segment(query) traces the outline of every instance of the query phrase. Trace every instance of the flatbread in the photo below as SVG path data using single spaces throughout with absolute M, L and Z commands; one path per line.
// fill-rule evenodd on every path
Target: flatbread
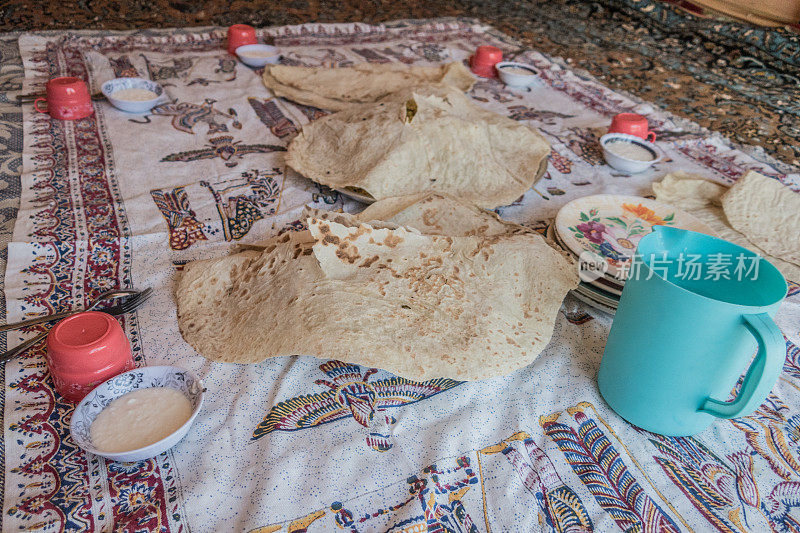
M 266 242 L 263 251 L 252 250 L 224 258 L 191 263 L 186 266 L 176 289 L 180 330 L 186 340 L 206 358 L 222 362 L 257 363 L 269 357 L 302 354 L 381 368 L 410 379 L 422 380 L 439 377 L 471 381 L 506 374 L 532 362 L 550 340 L 556 315 L 566 293 L 578 284 L 576 270 L 535 232 L 510 232 L 489 236 L 425 235 L 412 228 L 376 228 L 346 215 L 336 214 L 330 219 L 309 218 L 309 230 L 287 233 Z M 464 220 L 466 231 L 476 230 L 486 219 L 478 216 Z
M 718 237 L 748 249 L 762 256 L 772 263 L 789 280 L 800 282 L 800 266 L 772 254 L 763 249 L 746 235 L 733 228 L 728 220 L 728 213 L 721 208 L 723 196 L 728 188 L 711 182 L 700 176 L 677 172 L 665 176 L 661 183 L 653 183 L 653 189 L 656 194 L 656 200 L 667 203 L 687 211 L 707 224 Z M 729 209 L 737 210 L 734 204 L 729 204 Z M 735 213 L 731 216 L 737 217 Z
M 436 84 L 450 85 L 462 91 L 469 91 L 476 79 L 460 61 L 437 66 L 411 66 L 394 63 L 375 64 L 365 63 L 350 67 L 324 68 L 280 65 L 267 65 L 262 76 L 264 84 L 276 95 L 298 103 L 334 111 L 346 109 L 354 104 L 373 103 L 386 96 L 397 91 L 421 85 Z
M 333 188 L 356 187 L 366 191 L 377 200 L 432 191 L 444 193 L 480 207 L 492 208 L 513 203 L 532 186 L 540 164 L 550 153 L 549 144 L 543 136 L 526 125 L 476 106 L 458 90 L 450 87 L 426 87 L 394 93 L 378 103 L 338 112 L 306 125 L 288 147 L 286 159 L 288 165 L 309 179 Z
M 777 181 L 751 170 L 738 180 L 721 198 L 721 203 L 728 221 L 732 227 L 743 234 L 752 242 L 770 254 L 800 267 L 800 195 Z
M 653 183 L 652 187 L 657 196 L 659 201 L 684 209 L 694 209 L 714 205 L 719 206 L 722 194 L 727 191 L 727 187 L 710 181 L 701 177 L 689 174 L 682 171 L 677 171 L 666 175 L 660 182 Z
M 416 229 L 426 235 L 468 236 L 472 235 L 485 236 L 531 231 L 523 226 L 502 220 L 496 213 L 463 203 L 449 195 L 429 191 L 413 195 L 387 198 L 371 205 L 358 215 L 358 220 L 373 224 L 378 221 Z

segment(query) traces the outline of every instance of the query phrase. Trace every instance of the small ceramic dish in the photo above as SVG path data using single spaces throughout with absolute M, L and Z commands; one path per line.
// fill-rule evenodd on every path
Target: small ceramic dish
M 131 113 L 146 113 L 156 105 L 165 101 L 166 95 L 162 86 L 155 82 L 142 78 L 115 78 L 104 83 L 101 87 L 101 91 L 112 105 L 118 109 Z M 121 99 L 113 95 L 124 89 L 143 89 L 155 93 L 157 97 L 144 100 L 133 100 Z
M 513 62 L 498 62 L 495 66 L 501 80 L 506 85 L 510 87 L 520 87 L 518 88 L 528 87 L 537 83 L 539 71 L 532 66 L 523 63 Z
M 263 44 L 250 44 L 237 47 L 235 51 L 239 59 L 248 66 L 258 68 L 263 67 L 268 64 L 274 64 L 278 63 L 280 56 L 279 49 L 274 46 Z
M 655 144 L 633 135 L 618 133 L 610 133 L 600 137 L 600 142 L 606 162 L 612 167 L 619 171 L 631 174 L 642 172 L 648 169 L 655 163 L 661 160 L 661 153 Z M 616 145 L 627 151 L 631 155 L 624 155 L 613 148 L 609 149 L 611 145 Z M 645 157 L 649 155 L 650 159 L 636 159 L 638 153 Z
M 77 444 L 86 451 L 113 461 L 132 462 L 148 459 L 166 451 L 175 445 L 186 435 L 202 406 L 205 390 L 201 381 L 191 372 L 177 367 L 167 366 L 152 366 L 132 370 L 118 375 L 102 383 L 88 394 L 75 408 L 70 424 L 70 433 Z M 153 387 L 168 387 L 182 392 L 190 401 L 192 408 L 191 416 L 179 429 L 166 437 L 150 445 L 129 451 L 109 453 L 96 449 L 92 443 L 90 428 L 96 417 L 114 400 L 132 391 Z

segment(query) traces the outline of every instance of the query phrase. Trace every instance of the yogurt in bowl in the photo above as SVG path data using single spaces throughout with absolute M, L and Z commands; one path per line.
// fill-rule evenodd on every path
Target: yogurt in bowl
M 495 66 L 499 76 L 503 83 L 510 87 L 528 87 L 538 83 L 538 70 L 531 65 L 517 62 L 498 62 Z
M 648 169 L 655 163 L 661 159 L 661 153 L 655 144 L 633 135 L 617 133 L 610 133 L 601 137 L 600 142 L 606 162 L 615 169 L 629 174 L 641 172 Z
M 263 67 L 268 64 L 274 64 L 278 63 L 280 56 L 279 49 L 274 46 L 263 44 L 251 44 L 237 47 L 235 51 L 240 60 L 248 66 L 258 68 Z
M 133 113 L 145 113 L 158 104 L 166 101 L 166 95 L 162 86 L 155 82 L 142 78 L 115 78 L 104 83 L 101 87 L 101 91 L 113 106 L 123 111 Z
M 201 381 L 189 371 L 172 366 L 155 366 L 141 368 L 120 374 L 103 383 L 90 392 L 76 407 L 70 423 L 70 431 L 73 438 L 80 447 L 89 452 L 115 461 L 132 462 L 154 457 L 175 445 L 187 434 L 202 405 L 205 391 Z

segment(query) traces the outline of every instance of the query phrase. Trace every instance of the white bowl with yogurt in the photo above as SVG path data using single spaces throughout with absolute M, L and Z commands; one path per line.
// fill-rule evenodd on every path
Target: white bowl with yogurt
M 101 87 L 101 91 L 109 102 L 115 107 L 123 111 L 131 113 L 146 113 L 156 105 L 166 101 L 167 97 L 162 86 L 155 82 L 142 78 L 115 78 L 104 83 Z
M 615 169 L 630 174 L 638 173 L 645 171 L 662 158 L 660 151 L 655 144 L 633 135 L 618 133 L 610 133 L 600 137 L 600 142 L 606 162 Z
M 148 459 L 166 451 L 175 445 L 187 434 L 203 403 L 205 389 L 201 381 L 189 371 L 173 366 L 153 366 L 132 370 L 113 377 L 92 390 L 76 407 L 70 423 L 70 432 L 76 443 L 86 451 L 113 461 L 132 462 Z
M 524 88 L 538 83 L 538 70 L 531 65 L 517 62 L 500 62 L 495 65 L 498 75 L 506 86 Z
M 235 49 L 236 54 L 242 62 L 251 67 L 259 68 L 269 64 L 277 64 L 280 58 L 280 53 L 278 48 L 274 46 L 263 44 L 251 44 L 240 46 Z

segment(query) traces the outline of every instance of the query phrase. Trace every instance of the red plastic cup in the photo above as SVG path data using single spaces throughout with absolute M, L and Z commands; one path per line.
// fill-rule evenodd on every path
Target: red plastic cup
M 87 311 L 70 316 L 57 323 L 47 336 L 47 349 L 46 360 L 57 391 L 68 401 L 78 402 L 98 385 L 116 375 L 135 368 L 129 342 L 119 323 L 112 315 L 97 311 Z
M 235 50 L 240 46 L 252 44 L 257 44 L 255 28 L 251 26 L 242 24 L 236 24 L 228 27 L 227 40 L 227 52 L 235 56 Z
M 37 98 L 34 102 L 34 107 L 38 112 L 47 113 L 54 118 L 64 120 L 77 120 L 91 115 L 94 111 L 90 94 L 86 83 L 81 79 L 74 77 L 58 77 L 48 81 L 46 85 L 46 98 Z M 42 110 L 39 106 L 39 102 L 46 102 L 47 108 Z
M 650 131 L 647 119 L 641 115 L 633 113 L 621 113 L 613 117 L 608 133 L 622 133 L 636 136 L 651 142 L 655 141 L 656 135 L 654 132 Z
M 495 65 L 503 60 L 503 54 L 501 50 L 494 46 L 484 45 L 478 47 L 475 52 L 470 58 L 470 67 L 473 73 L 482 77 L 491 78 L 497 76 Z

